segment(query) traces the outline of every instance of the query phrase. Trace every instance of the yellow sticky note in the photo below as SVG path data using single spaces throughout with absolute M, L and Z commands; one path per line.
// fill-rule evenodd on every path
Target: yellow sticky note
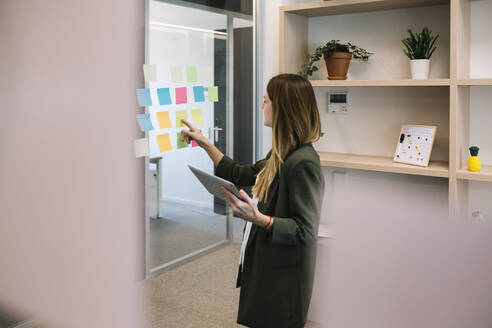
M 218 88 L 217 86 L 213 86 L 208 88 L 208 100 L 211 102 L 218 102 Z
M 194 124 L 199 125 L 204 124 L 204 122 L 202 114 L 202 110 L 200 109 L 193 109 L 192 111 L 191 109 L 191 114 Z
M 157 112 L 156 114 L 159 125 L 160 128 L 163 129 L 168 128 L 172 128 L 172 126 L 169 115 L 169 112 L 165 111 L 163 112 Z
M 172 150 L 172 148 L 169 134 L 159 134 L 161 135 L 157 135 L 157 142 L 159 147 L 159 151 L 162 152 Z
M 176 127 L 185 127 L 186 125 L 181 122 L 182 118 L 184 120 L 188 120 L 187 114 L 187 110 L 179 110 L 181 111 L 176 111 Z
M 156 65 L 154 64 L 144 64 L 143 66 L 144 78 L 146 82 L 156 82 L 157 80 L 157 72 Z
M 212 67 L 210 66 L 206 66 L 202 67 L 202 74 L 203 78 L 202 78 L 204 82 L 213 82 L 213 78 Z
M 171 67 L 171 74 L 172 82 L 177 83 L 182 83 L 183 81 L 183 67 L 179 67 L 177 66 L 175 67 Z
M 134 140 L 134 144 L 135 152 L 137 158 L 140 157 L 148 156 L 149 154 L 149 148 L 148 139 L 146 138 L 141 138 L 143 139 L 138 139 Z

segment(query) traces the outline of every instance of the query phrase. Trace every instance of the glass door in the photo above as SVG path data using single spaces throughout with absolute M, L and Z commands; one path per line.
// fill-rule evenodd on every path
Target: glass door
M 232 240 L 232 219 L 223 202 L 209 194 L 188 168 L 188 163 L 214 175 L 214 164 L 205 151 L 193 143 L 189 145 L 180 141 L 180 130 L 187 128 L 180 125 L 180 119 L 184 118 L 199 128 L 205 136 L 217 146 L 223 153 L 233 157 L 233 75 L 233 43 L 234 16 L 228 12 L 185 1 L 164 1 L 150 0 L 148 4 L 147 47 L 146 64 L 155 65 L 156 78 L 146 85 L 151 91 L 153 106 L 146 107 L 155 129 L 146 133 L 149 140 L 150 157 L 146 166 L 146 201 L 147 205 L 146 244 L 146 271 L 148 276 L 158 273 L 226 244 Z

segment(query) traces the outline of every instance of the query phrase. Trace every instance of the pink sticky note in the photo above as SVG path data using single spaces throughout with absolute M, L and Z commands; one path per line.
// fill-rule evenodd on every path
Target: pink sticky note
M 186 104 L 187 102 L 187 88 L 185 87 L 180 87 L 182 88 L 177 88 L 175 89 L 176 97 L 176 104 Z
M 192 140 L 192 147 L 198 147 L 199 146 L 197 142 L 196 144 L 196 141 Z M 200 131 L 201 132 L 202 132 L 201 128 Z

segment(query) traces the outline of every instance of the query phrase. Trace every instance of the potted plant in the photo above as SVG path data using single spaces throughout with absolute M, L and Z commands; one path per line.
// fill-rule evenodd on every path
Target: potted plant
M 372 54 L 366 50 L 358 47 L 350 43 L 343 44 L 338 40 L 331 40 L 323 46 L 319 46 L 314 53 L 307 56 L 306 59 L 307 63 L 303 64 L 301 70 L 298 74 L 306 78 L 312 75 L 312 73 L 319 69 L 314 64 L 323 57 L 326 63 L 328 74 L 328 80 L 346 80 L 348 68 L 351 60 L 353 58 L 363 61 L 367 61 Z
M 432 36 L 432 31 L 425 27 L 424 27 L 421 33 L 413 33 L 411 29 L 407 30 L 410 36 L 401 40 L 405 47 L 403 51 L 408 58 L 410 59 L 412 79 L 428 79 L 430 70 L 430 59 L 437 47 L 435 44 L 440 35 Z

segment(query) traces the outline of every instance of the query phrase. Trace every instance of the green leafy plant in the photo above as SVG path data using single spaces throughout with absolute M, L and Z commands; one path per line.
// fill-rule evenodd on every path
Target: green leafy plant
M 413 33 L 411 29 L 407 29 L 410 36 L 401 40 L 405 47 L 403 51 L 407 57 L 411 60 L 418 59 L 430 59 L 430 58 L 436 49 L 435 43 L 439 37 L 439 34 L 435 36 L 432 36 L 432 31 L 425 27 L 424 27 L 421 33 Z
M 329 56 L 336 52 L 351 53 L 353 58 L 363 61 L 367 61 L 373 53 L 354 45 L 350 43 L 343 44 L 338 40 L 331 40 L 324 45 L 317 48 L 313 54 L 309 54 L 306 58 L 306 63 L 302 65 L 301 70 L 298 74 L 306 78 L 311 75 L 319 69 L 314 64 L 319 61 L 323 55 Z

